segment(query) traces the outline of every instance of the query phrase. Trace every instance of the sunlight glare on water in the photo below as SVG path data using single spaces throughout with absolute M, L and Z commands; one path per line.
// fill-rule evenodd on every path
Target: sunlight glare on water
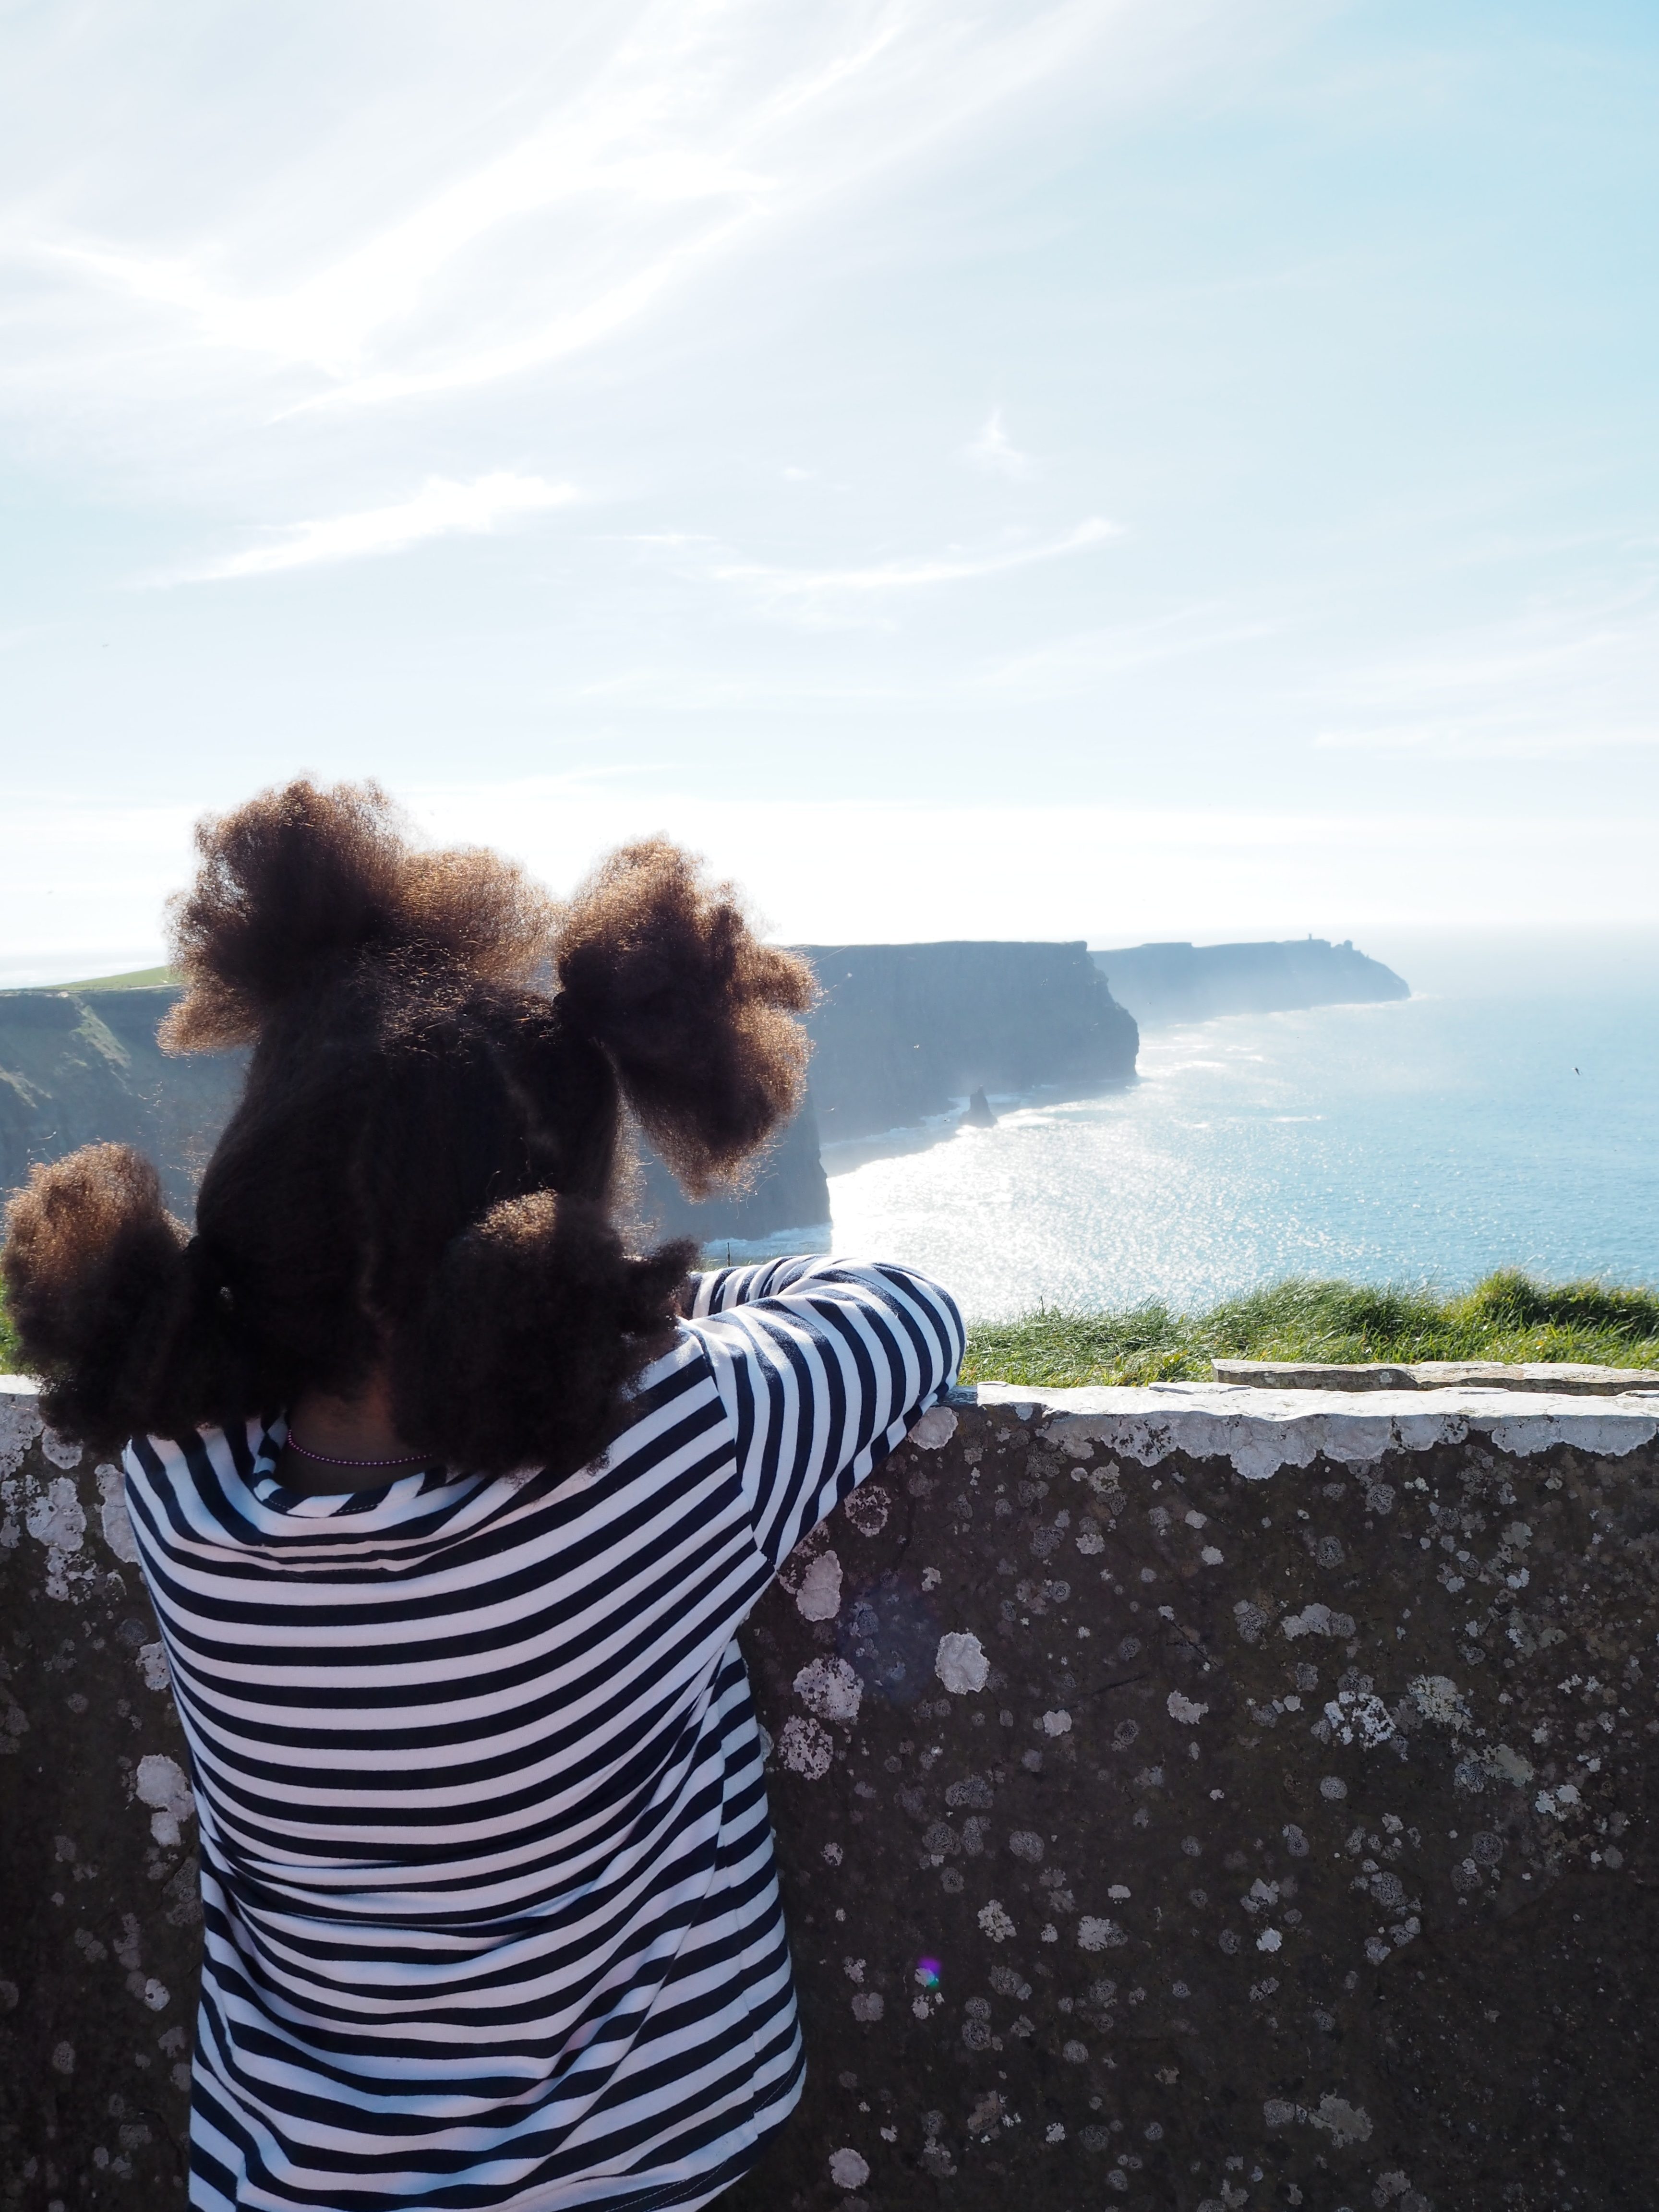
M 1523 999 L 1455 994 L 1270 1016 L 1235 1016 L 1143 1037 L 1138 1085 L 1088 1102 L 1009 1103 L 995 1129 L 963 1128 L 928 1148 L 838 1170 L 828 1154 L 835 1248 L 918 1264 L 954 1290 L 971 1317 L 999 1318 L 1047 1304 L 1099 1309 L 1158 1297 L 1187 1308 L 1297 1273 L 1462 1287 L 1498 1266 L 1518 1265 L 1553 1278 L 1591 1273 L 1633 1283 L 1659 1276 L 1659 1171 L 1652 1140 L 1652 1106 L 1659 1078 L 1659 995 L 1651 989 Z

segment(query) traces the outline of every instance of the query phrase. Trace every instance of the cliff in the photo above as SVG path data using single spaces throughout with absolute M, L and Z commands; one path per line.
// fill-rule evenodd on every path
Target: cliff
M 921 1123 L 979 1089 L 1008 1093 L 1047 1085 L 1074 1094 L 1133 1079 L 1138 1033 L 1079 944 L 995 943 L 803 948 L 816 966 L 825 995 L 809 1022 L 815 1046 L 807 1106 L 757 1166 L 749 1191 L 691 1206 L 647 1147 L 637 1200 L 641 1216 L 664 1233 L 747 1243 L 827 1224 L 830 1210 L 819 1144 Z M 173 1208 L 188 1218 L 194 1182 L 234 1101 L 243 1064 L 240 1056 L 167 1058 L 155 1046 L 155 1028 L 176 994 L 173 988 L 93 988 L 0 993 L 0 1193 L 26 1180 L 28 1166 L 94 1140 L 128 1141 L 158 1160 Z
M 1339 945 L 1310 937 L 1306 939 L 1204 946 L 1178 941 L 1093 952 L 1092 957 L 1118 1001 L 1146 1026 L 1202 1019 L 1221 1014 L 1299 1010 L 1323 1005 L 1399 1000 L 1410 996 L 1410 987 L 1396 973 L 1345 942 Z
M 1659 1866 L 1653 1846 L 1659 1400 L 1455 1389 L 1346 1394 L 1188 1385 L 1048 1393 L 988 1385 L 926 1415 L 908 1442 L 789 1564 L 742 1632 L 769 1750 L 768 1781 L 809 2061 L 802 2106 L 725 2212 L 1061 2212 L 1121 2203 L 1132 2212 L 1542 2211 L 1652 2200 L 1651 1980 L 1659 1948 Z M 114 1474 L 42 1431 L 33 1396 L 0 1387 L 0 2172 L 16 2212 L 179 2211 L 198 1927 L 188 1761 Z
M 1074 1096 L 1133 1079 L 1138 1034 L 1134 1020 L 1115 1000 L 1082 943 L 989 942 L 799 947 L 813 963 L 825 995 L 809 1024 L 814 1040 L 811 1085 L 822 1139 L 826 1145 L 920 1124 L 978 1090 L 1003 1094 L 1049 1086 Z
M 768 1152 L 755 1164 L 747 1188 L 696 1204 L 687 1200 L 668 1171 L 647 1146 L 641 1146 L 641 1176 L 635 1205 L 640 1218 L 656 1235 L 696 1237 L 706 1248 L 726 1242 L 749 1243 L 776 1237 L 786 1232 L 827 1229 L 830 1220 L 829 1189 L 821 1158 L 818 1125 L 810 1094 L 799 1115 L 781 1133 Z
M 166 1056 L 155 1044 L 156 1026 L 178 994 L 175 988 L 100 988 L 0 992 L 0 1195 L 26 1181 L 30 1165 L 55 1158 L 88 1142 L 130 1143 L 154 1159 L 161 1170 L 167 1204 L 188 1218 L 195 1182 L 240 1089 L 242 1054 Z
M 244 1054 L 168 1056 L 158 1049 L 155 1030 L 178 994 L 173 987 L 0 992 L 0 1195 L 26 1181 L 29 1167 L 94 1141 L 131 1143 L 158 1164 L 172 1210 L 189 1219 L 196 1181 L 236 1099 L 245 1065 Z M 811 1103 L 757 1165 L 747 1191 L 691 1206 L 646 1146 L 635 1201 L 641 1216 L 663 1235 L 693 1234 L 710 1243 L 722 1237 L 757 1238 L 828 1222 L 830 1206 Z

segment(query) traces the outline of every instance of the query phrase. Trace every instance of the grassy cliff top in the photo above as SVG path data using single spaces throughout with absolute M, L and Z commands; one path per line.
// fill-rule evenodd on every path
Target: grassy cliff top
M 178 970 L 166 965 L 122 973 L 39 985 L 15 987 L 21 991 L 66 993 L 152 988 L 175 986 L 181 979 Z
M 1659 1369 L 1659 1291 L 1582 1281 L 1551 1285 L 1508 1270 L 1492 1274 L 1466 1293 L 1445 1297 L 1424 1290 L 1363 1286 L 1343 1281 L 1293 1279 L 1192 1314 L 1176 1313 L 1159 1302 L 1115 1312 L 1085 1314 L 1046 1309 L 1012 1322 L 973 1325 L 961 1379 L 1061 1387 L 1210 1378 L 1212 1358 L 1340 1363 L 1484 1360 L 1515 1364 L 1558 1361 Z
M 1461 1296 L 1296 1278 L 1194 1314 L 1177 1314 L 1159 1303 L 1096 1315 L 1046 1309 L 1014 1322 L 973 1324 L 961 1379 L 1054 1387 L 1209 1378 L 1212 1357 L 1335 1362 L 1483 1359 L 1512 1363 L 1560 1361 L 1659 1369 L 1659 1291 L 1583 1281 L 1550 1286 L 1515 1271 L 1495 1273 Z M 0 1303 L 0 1372 L 16 1371 L 21 1358 Z

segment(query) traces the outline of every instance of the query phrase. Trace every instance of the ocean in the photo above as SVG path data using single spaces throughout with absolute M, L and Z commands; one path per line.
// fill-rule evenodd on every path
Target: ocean
M 853 1146 L 827 1151 L 834 1249 L 915 1263 L 951 1287 L 971 1318 L 1006 1318 L 1044 1303 L 1090 1309 L 1160 1299 L 1186 1309 L 1297 1273 L 1461 1289 L 1498 1267 L 1651 1285 L 1659 1276 L 1659 958 L 1650 940 L 1563 944 L 1558 938 L 1536 945 L 1438 942 L 1382 951 L 1415 987 L 1409 1000 L 1221 1019 L 1143 1034 L 1137 1084 L 1090 1100 L 993 1099 L 999 1126 L 896 1139 L 886 1157 Z

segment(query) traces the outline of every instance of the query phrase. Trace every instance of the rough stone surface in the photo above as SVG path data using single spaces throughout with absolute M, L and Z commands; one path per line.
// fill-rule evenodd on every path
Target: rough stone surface
M 1651 1980 L 1659 1941 L 1650 1797 L 1657 1764 L 1659 1473 L 1652 1401 L 1449 1394 L 1340 1400 L 1206 1386 L 1119 1392 L 961 1394 L 953 1431 L 902 1449 L 763 1601 L 747 1628 L 811 2066 L 804 2106 L 759 2170 L 726 2199 L 735 2212 L 976 2212 L 1023 2199 L 1041 2212 L 1098 2212 L 1103 2206 L 1543 2212 L 1651 2202 Z M 193 2002 L 191 1810 L 155 1634 L 96 1466 L 46 1449 L 30 1399 L 0 1393 L 3 1891 L 16 1902 L 0 1939 L 0 2168 L 9 2207 L 180 2206 L 184 2039 Z
M 1605 1395 L 1639 1390 L 1659 1392 L 1659 1370 L 1566 1363 L 1509 1364 L 1480 1361 L 1430 1361 L 1410 1364 L 1279 1362 L 1215 1358 L 1211 1364 L 1215 1380 L 1271 1389 L 1315 1389 L 1347 1392 L 1495 1388 L 1553 1395 Z
M 125 2205 L 166 2212 L 183 2205 L 190 2039 L 195 2008 L 199 1915 L 185 1749 L 114 1470 L 43 1432 L 33 1395 L 0 1388 L 0 2202 L 21 2212 Z

